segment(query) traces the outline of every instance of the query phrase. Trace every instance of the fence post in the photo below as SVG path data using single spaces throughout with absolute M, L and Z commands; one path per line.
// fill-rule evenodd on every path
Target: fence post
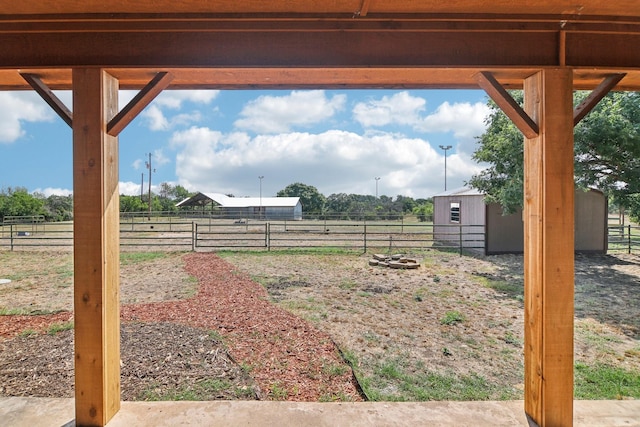
M 270 251 L 270 223 L 265 223 L 265 246 L 266 246 L 268 251 Z
M 192 221 L 192 250 L 194 253 L 197 246 L 197 223 L 194 221 Z
M 13 237 L 13 224 L 10 224 L 10 246 L 12 252 L 14 250 Z
M 462 256 L 463 250 L 463 243 L 462 228 L 462 224 L 459 224 L 459 255 Z
M 365 221 L 364 226 L 364 234 L 363 232 L 364 238 L 364 253 L 367 253 L 367 226 Z M 326 230 L 326 227 L 325 228 Z
M 628 254 L 631 254 L 632 239 L 631 238 L 631 226 L 629 223 L 628 228 Z

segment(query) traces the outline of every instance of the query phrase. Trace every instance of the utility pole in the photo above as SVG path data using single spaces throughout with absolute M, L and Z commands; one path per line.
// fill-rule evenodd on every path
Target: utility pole
M 376 187 L 375 196 L 377 200 L 378 198 L 378 182 L 380 179 L 380 177 L 375 177 Z
M 152 176 L 152 172 L 155 172 L 155 169 L 152 169 L 152 159 L 151 161 L 152 154 L 148 153 L 149 160 L 146 162 L 146 166 L 149 171 L 148 190 L 148 219 L 150 222 L 151 218 L 152 203 L 151 194 Z
M 447 151 L 453 147 L 450 145 L 439 145 L 439 149 L 440 148 L 445 151 L 444 152 L 444 191 L 448 190 L 447 189 Z
M 258 179 L 259 177 L 260 187 L 259 185 L 260 191 L 259 189 L 260 199 L 259 214 L 259 218 L 262 219 L 262 181 L 264 177 L 265 176 L 259 176 Z

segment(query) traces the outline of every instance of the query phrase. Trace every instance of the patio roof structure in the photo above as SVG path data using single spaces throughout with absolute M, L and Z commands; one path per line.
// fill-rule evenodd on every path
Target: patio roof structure
M 73 130 L 75 315 L 76 425 L 105 425 L 120 408 L 119 351 L 118 134 L 161 90 L 205 88 L 484 88 L 523 132 L 525 152 L 525 399 L 523 411 L 538 425 L 572 425 L 573 405 L 573 127 L 610 89 L 640 91 L 640 0 L 580 0 L 460 0 L 453 2 L 402 0 L 208 0 L 70 0 L 17 2 L 4 0 L 0 9 L 0 90 L 36 90 Z M 140 89 L 140 93 L 122 111 L 118 111 L 118 89 Z M 577 89 L 592 90 L 592 96 L 574 109 L 571 93 Z M 59 89 L 73 90 L 73 107 L 65 106 L 51 91 Z M 525 106 L 521 109 L 505 91 L 510 88 L 525 89 Z

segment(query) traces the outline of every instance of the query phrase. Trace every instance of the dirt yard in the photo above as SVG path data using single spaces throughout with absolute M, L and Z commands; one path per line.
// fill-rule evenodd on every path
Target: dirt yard
M 429 251 L 418 255 L 422 265 L 418 270 L 396 270 L 368 266 L 369 256 L 250 253 L 224 254 L 224 261 L 213 254 L 189 254 L 171 253 L 147 259 L 122 260 L 122 386 L 124 399 L 278 399 L 301 400 L 419 399 L 440 397 L 413 395 L 405 390 L 401 377 L 421 378 L 427 372 L 470 381 L 482 394 L 452 398 L 501 399 L 522 398 L 523 352 L 522 256 L 462 257 L 447 252 Z M 0 252 L 0 277 L 13 280 L 0 289 L 0 371 L 0 395 L 65 396 L 73 395 L 72 366 L 72 258 L 68 253 Z M 604 363 L 640 372 L 640 257 L 581 255 L 576 257 L 576 360 L 587 364 Z M 350 360 L 361 382 L 366 382 L 368 396 L 362 395 L 344 358 Z M 199 390 L 188 389 L 189 384 L 198 384 Z

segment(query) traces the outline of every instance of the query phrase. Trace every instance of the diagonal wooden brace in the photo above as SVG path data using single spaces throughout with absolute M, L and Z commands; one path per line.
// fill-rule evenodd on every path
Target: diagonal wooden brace
M 167 72 L 160 72 L 114 117 L 109 122 L 107 126 L 107 133 L 112 136 L 118 136 L 121 131 L 147 106 L 170 84 L 173 79 L 173 75 Z
M 578 124 L 599 102 L 605 96 L 626 76 L 626 73 L 621 73 L 619 74 L 612 74 L 607 76 L 591 93 L 588 97 L 583 100 L 579 106 L 575 108 L 573 116 L 574 126 Z
M 59 99 L 47 85 L 43 83 L 41 79 L 36 74 L 21 73 L 21 75 L 29 84 L 42 98 L 65 122 L 68 126 L 72 127 L 73 117 L 71 110 L 67 108 L 65 104 Z
M 476 79 L 479 85 L 512 121 L 521 132 L 529 139 L 536 138 L 539 134 L 539 130 L 538 126 L 517 102 L 509 94 L 495 78 L 490 72 L 481 72 L 476 75 Z

